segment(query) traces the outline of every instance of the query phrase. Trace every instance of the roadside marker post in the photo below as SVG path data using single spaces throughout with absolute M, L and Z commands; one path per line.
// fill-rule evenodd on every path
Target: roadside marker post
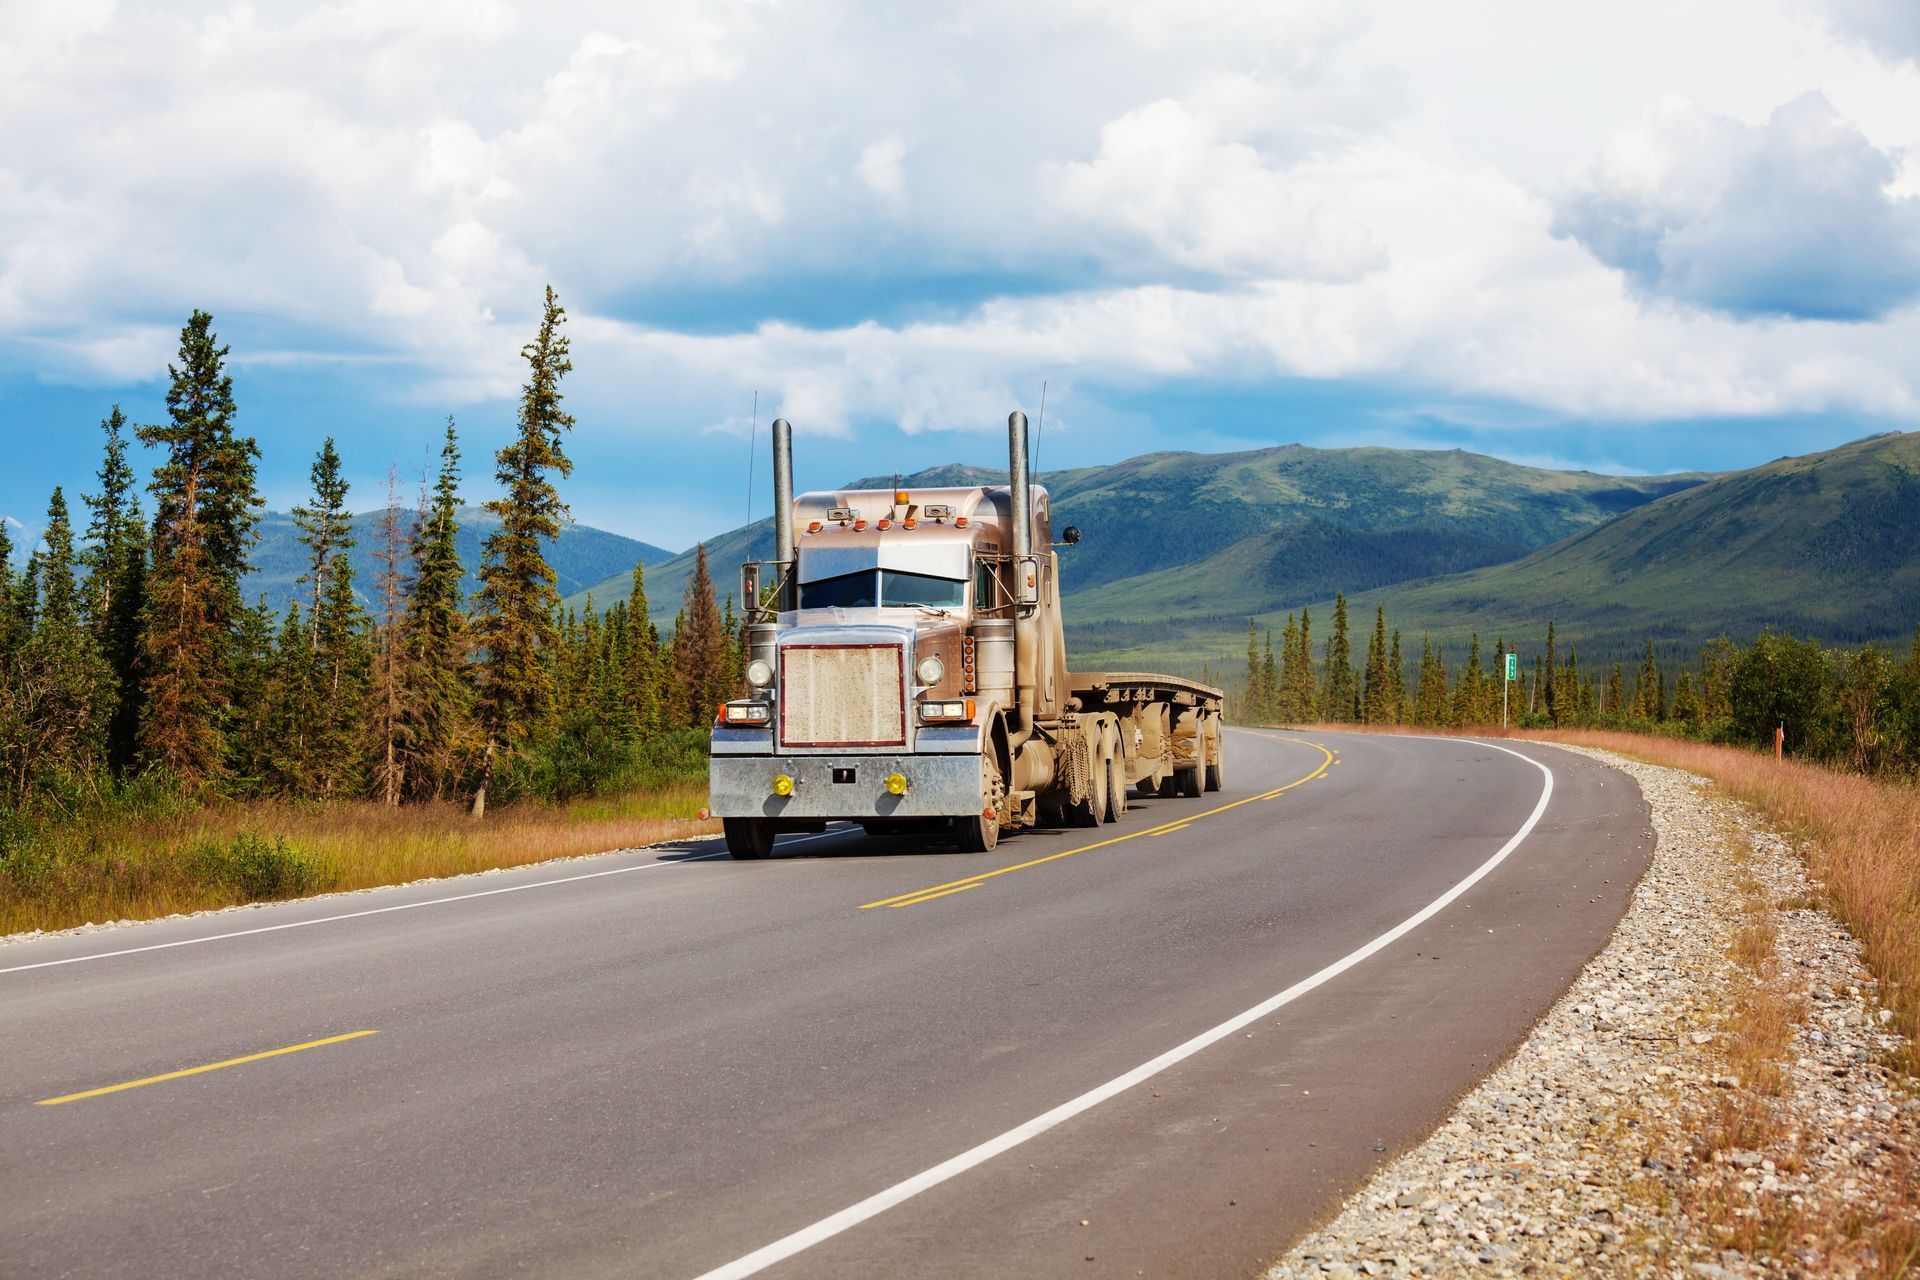
M 1517 654 L 1508 652 L 1505 656 L 1505 666 L 1502 690 L 1502 726 L 1504 731 L 1508 726 L 1508 692 L 1510 684 L 1517 678 Z

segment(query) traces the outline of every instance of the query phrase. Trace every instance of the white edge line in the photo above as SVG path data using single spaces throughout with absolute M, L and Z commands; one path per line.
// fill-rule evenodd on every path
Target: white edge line
M 742 1280 L 882 1213 L 1045 1132 L 1160 1073 L 1308 993 L 1384 949 L 1444 909 L 1503 862 L 1533 830 L 1546 810 L 1553 791 L 1554 775 L 1544 763 L 1516 751 L 1481 740 L 1444 739 L 1493 747 L 1539 768 L 1546 781 L 1530 816 L 1507 842 L 1485 862 L 1430 904 L 1392 929 L 1271 998 L 1135 1068 L 1008 1131 L 817 1222 L 696 1278 L 700 1280 Z
M 1 968 L 1 975 L 220 941 L 487 897 L 724 857 L 725 852 L 715 852 L 515 885 L 363 910 L 135 947 Z M 843 833 L 832 830 L 785 840 L 780 848 Z

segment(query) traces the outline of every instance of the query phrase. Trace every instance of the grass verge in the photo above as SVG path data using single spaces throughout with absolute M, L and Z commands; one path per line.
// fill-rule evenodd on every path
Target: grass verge
M 57 826 L 0 831 L 0 934 L 64 928 L 91 922 L 150 918 L 250 902 L 395 884 L 599 852 L 716 832 L 720 824 L 695 817 L 706 802 L 705 779 L 659 781 L 637 789 L 550 805 L 528 803 L 502 808 L 476 823 L 459 804 L 425 804 L 391 808 L 377 803 L 307 804 L 260 802 L 174 808 L 138 818 L 112 813 L 85 815 Z

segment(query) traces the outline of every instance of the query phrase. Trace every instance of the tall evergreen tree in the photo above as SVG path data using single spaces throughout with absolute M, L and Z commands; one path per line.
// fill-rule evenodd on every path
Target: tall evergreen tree
M 1557 690 L 1558 672 L 1556 646 L 1556 630 L 1554 621 L 1549 621 L 1544 661 L 1547 679 L 1543 689 L 1545 712 L 1557 725 L 1560 721 L 1557 706 Z
M 69 511 L 62 490 L 56 487 L 49 503 L 44 555 L 32 563 L 40 588 L 33 632 L 17 646 L 0 674 L 0 797 L 15 805 L 24 804 L 30 788 L 41 779 L 55 777 L 84 781 L 94 777 L 102 763 L 106 725 L 112 698 L 111 674 L 81 613 Z
M 82 496 L 91 513 L 85 562 L 87 569 L 84 596 L 97 645 L 112 671 L 115 697 L 106 735 L 107 762 L 115 770 L 127 769 L 134 760 L 142 698 L 138 669 L 142 621 L 146 592 L 146 538 L 138 502 L 137 480 L 126 460 L 126 417 L 116 403 L 101 425 L 106 434 L 105 455 L 98 477 L 100 493 Z
M 307 549 L 307 566 L 296 582 L 310 585 L 307 609 L 310 625 L 310 647 L 317 651 L 323 614 L 323 600 L 329 568 L 335 556 L 353 547 L 352 517 L 345 503 L 350 484 L 344 478 L 333 438 L 328 436 L 310 470 L 314 496 L 312 503 L 295 506 L 291 513 L 300 531 L 298 539 Z
M 1265 640 L 1260 672 L 1259 718 L 1262 723 L 1271 723 L 1277 718 L 1280 695 L 1279 670 L 1274 652 L 1272 630 L 1270 624 L 1265 630 Z
M 142 637 L 147 699 L 139 740 L 147 757 L 190 784 L 218 777 L 223 764 L 223 715 L 231 694 L 230 645 L 233 624 L 241 610 L 239 587 L 261 502 L 255 491 L 256 444 L 233 433 L 235 406 L 225 362 L 229 349 L 217 343 L 210 314 L 195 310 L 182 331 L 178 365 L 169 365 L 168 422 L 138 428 L 141 441 L 166 451 L 149 485 L 156 498 L 150 574 Z
M 1336 592 L 1334 626 L 1327 644 L 1321 713 L 1324 719 L 1331 721 L 1350 721 L 1357 718 L 1358 694 L 1352 662 L 1347 603 L 1343 592 Z
M 1255 620 L 1249 616 L 1247 639 L 1247 660 L 1245 682 L 1245 694 L 1242 718 L 1245 723 L 1259 723 L 1262 718 L 1263 693 L 1258 645 L 1258 634 Z
M 663 717 L 666 701 L 662 687 L 661 648 L 659 636 L 649 620 L 649 603 L 645 586 L 644 563 L 635 562 L 627 609 L 628 629 L 622 666 L 623 701 L 629 717 L 629 736 L 636 738 L 652 735 L 664 727 Z
M 677 722 L 691 727 L 711 723 L 717 704 L 735 693 L 726 684 L 725 635 L 703 544 L 697 545 L 695 569 L 686 586 L 682 615 L 684 621 L 676 627 L 673 643 L 676 692 L 681 700 Z
M 405 600 L 405 577 L 401 563 L 407 558 L 409 537 L 403 532 L 404 517 L 399 503 L 397 470 L 389 468 L 387 504 L 382 511 L 374 557 L 379 566 L 376 577 L 379 605 L 371 690 L 371 708 L 377 721 L 375 736 L 375 779 L 377 792 L 386 805 L 398 806 L 404 791 L 408 725 L 404 713 L 414 683 L 407 668 L 403 624 Z
M 1366 723 L 1377 724 L 1390 723 L 1395 716 L 1388 671 L 1387 631 L 1384 619 L 1384 606 L 1377 606 L 1376 623 L 1369 645 L 1366 670 L 1363 719 Z
M 452 782 L 471 721 L 473 698 L 467 655 L 467 623 L 461 586 L 464 569 L 457 549 L 460 457 L 454 421 L 449 416 L 431 503 L 423 498 L 419 526 L 411 541 L 412 573 L 402 627 L 409 694 L 401 708 L 403 760 L 406 790 L 412 796 L 440 798 Z
M 1622 668 L 1620 662 L 1614 662 L 1611 667 L 1605 698 L 1604 710 L 1609 714 L 1616 716 L 1625 715 Z
M 1658 722 L 1664 718 L 1665 710 L 1662 683 L 1655 657 L 1653 643 L 1650 638 L 1646 643 L 1643 664 L 1637 678 L 1634 694 L 1634 710 L 1636 714 L 1650 721 Z
M 561 330 L 566 314 L 549 284 L 537 337 L 522 349 L 529 376 L 523 388 L 516 439 L 496 453 L 496 476 L 505 493 L 485 506 L 502 520 L 499 528 L 487 537 L 476 604 L 475 639 L 485 652 L 478 673 L 477 705 L 484 736 L 481 776 L 472 807 L 476 815 L 484 814 L 487 794 L 501 750 L 514 750 L 552 714 L 553 692 L 545 652 L 558 643 L 556 575 L 543 554 L 542 539 L 555 539 L 568 513 L 548 474 L 570 475 L 572 467 L 561 446 L 575 419 L 562 408 L 561 380 L 572 368 L 568 340 Z
M 1388 662 L 1389 698 L 1393 711 L 1393 723 L 1404 723 L 1411 717 L 1406 688 L 1400 631 L 1396 628 L 1392 633 L 1390 653 Z

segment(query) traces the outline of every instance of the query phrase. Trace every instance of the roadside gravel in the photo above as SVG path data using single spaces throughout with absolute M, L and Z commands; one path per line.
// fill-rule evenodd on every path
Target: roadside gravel
M 1658 840 L 1653 860 L 1613 938 L 1515 1054 L 1475 1089 L 1425 1142 L 1386 1165 L 1324 1227 L 1294 1245 L 1269 1272 L 1269 1280 L 1355 1276 L 1558 1276 L 1570 1274 L 1695 1277 L 1766 1275 L 1847 1276 L 1893 1272 L 1861 1239 L 1914 1209 L 1914 1153 L 1920 1146 L 1920 1087 L 1887 1065 L 1904 1042 L 1890 1033 L 1854 940 L 1817 902 L 1819 893 L 1790 844 L 1693 774 L 1570 746 L 1634 777 L 1649 803 Z M 1733 1048 L 1743 1026 L 1735 993 L 1759 983 L 1780 997 L 1793 1025 L 1768 1080 L 1740 1080 Z M 1750 938 L 1771 920 L 1773 954 L 1754 970 Z

